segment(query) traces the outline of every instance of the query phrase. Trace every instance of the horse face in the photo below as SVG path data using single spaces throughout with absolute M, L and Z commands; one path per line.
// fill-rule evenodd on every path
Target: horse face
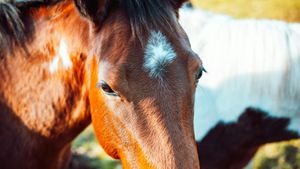
M 91 105 L 92 120 L 96 135 L 104 149 L 112 156 L 122 160 L 124 168 L 199 168 L 198 156 L 194 139 L 193 122 L 193 113 L 194 95 L 196 84 L 202 73 L 202 64 L 199 58 L 192 52 L 186 35 L 178 23 L 174 6 L 165 6 L 171 11 L 167 11 L 171 17 L 167 19 L 169 28 L 159 27 L 159 24 L 153 24 L 150 29 L 139 29 L 140 33 L 134 32 L 130 16 L 121 4 L 110 6 L 110 12 L 99 27 L 94 25 L 96 31 L 92 48 L 92 52 L 95 56 L 91 65 L 90 99 Z

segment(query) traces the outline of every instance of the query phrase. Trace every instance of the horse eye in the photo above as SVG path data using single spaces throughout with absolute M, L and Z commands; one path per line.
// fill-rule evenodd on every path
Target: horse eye
M 113 90 L 112 89 L 106 82 L 102 81 L 101 82 L 97 84 L 98 89 L 99 88 L 105 93 L 112 96 L 118 96 L 118 94 Z
M 203 66 L 198 72 L 196 76 L 196 79 L 197 81 L 202 77 L 203 73 L 203 72 L 207 72 Z

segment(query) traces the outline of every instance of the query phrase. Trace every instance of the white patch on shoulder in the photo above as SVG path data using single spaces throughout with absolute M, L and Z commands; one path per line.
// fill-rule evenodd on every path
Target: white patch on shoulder
M 59 57 L 57 56 L 55 56 L 52 60 L 49 66 L 49 70 L 51 74 L 52 73 L 56 72 L 56 70 L 58 70 L 59 61 Z
M 49 71 L 52 73 L 56 72 L 59 68 L 59 64 L 61 63 L 64 69 L 68 69 L 72 67 L 72 62 L 69 55 L 68 51 L 67 46 L 64 40 L 62 39 L 60 42 L 58 53 L 53 59 L 50 64 L 49 67 Z
M 144 61 L 144 67 L 151 77 L 160 78 L 161 78 L 165 70 L 165 67 L 174 61 L 176 57 L 176 54 L 172 46 L 165 36 L 160 32 L 156 32 L 155 31 L 151 32 L 150 37 L 147 44 L 145 52 Z
M 67 46 L 64 40 L 61 40 L 60 44 L 59 53 L 60 56 L 62 60 L 62 63 L 65 69 L 66 67 L 67 69 L 72 67 L 72 62 L 70 58 L 69 54 L 67 50 Z

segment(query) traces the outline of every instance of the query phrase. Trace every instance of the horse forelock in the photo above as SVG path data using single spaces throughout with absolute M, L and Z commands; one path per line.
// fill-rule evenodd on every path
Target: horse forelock
M 174 28 L 172 23 L 173 21 L 176 16 L 174 5 L 173 6 L 174 2 L 170 0 L 165 1 L 155 0 L 146 0 L 142 1 L 138 0 L 128 0 L 124 1 L 121 1 L 121 5 L 124 9 L 129 17 L 130 25 L 133 35 L 140 39 L 141 42 L 146 39 L 142 39 L 144 36 L 145 32 L 158 31 L 160 30 L 158 29 L 173 30 Z

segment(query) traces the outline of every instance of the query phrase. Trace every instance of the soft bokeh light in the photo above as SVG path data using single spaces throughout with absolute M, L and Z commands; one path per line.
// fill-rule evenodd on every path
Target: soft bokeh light
M 296 22 L 300 21 L 300 0 L 190 0 L 195 6 L 210 10 L 217 12 L 221 12 L 222 13 L 231 15 L 235 17 L 250 18 L 260 18 L 281 19 Z

